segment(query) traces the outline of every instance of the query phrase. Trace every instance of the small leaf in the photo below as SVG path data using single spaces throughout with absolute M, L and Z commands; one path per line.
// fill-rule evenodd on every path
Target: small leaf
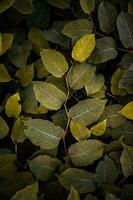
M 58 146 L 59 143 L 61 139 L 65 134 L 64 130 L 61 128 L 57 126 L 56 126 L 51 122 L 46 120 L 38 119 L 29 119 L 24 121 L 25 127 L 26 125 L 25 132 L 26 136 L 31 140 L 32 143 L 36 145 L 43 149 L 52 149 Z
M 80 197 L 76 189 L 71 185 L 71 188 L 70 193 L 67 199 L 68 200 L 80 200 Z
M 61 107 L 63 103 L 64 101 L 65 103 L 66 96 L 62 91 L 55 86 L 49 83 L 36 81 L 36 82 L 33 83 L 34 90 L 37 101 L 38 101 L 44 106 L 49 109 L 55 110 L 59 110 Z
M 123 144 L 123 150 L 122 154 L 120 158 L 120 161 L 122 168 L 123 173 L 125 177 L 127 177 L 133 175 L 133 147 Z
M 9 33 L 0 33 L 0 56 L 5 53 L 5 52 L 11 48 L 13 42 L 14 36 L 13 34 Z
M 72 161 L 75 166 L 85 166 L 93 164 L 93 162 L 101 157 L 102 157 L 103 153 L 104 144 L 98 140 L 93 139 L 89 139 L 84 141 L 78 142 L 74 144 L 69 147 L 69 154 Z
M 8 134 L 9 130 L 8 124 L 6 122 L 1 116 L 0 118 L 0 139 L 2 139 Z
M 93 135 L 99 136 L 103 135 L 106 129 L 106 124 L 107 120 L 105 119 L 104 121 L 100 122 L 91 128 L 90 131 Z
M 80 4 L 82 8 L 82 9 L 86 14 L 90 14 L 92 11 L 93 13 L 93 11 L 95 8 L 95 0 L 80 0 Z
M 49 74 L 49 73 L 46 69 L 41 59 L 40 57 L 40 59 L 36 60 L 34 64 L 34 66 L 37 78 L 41 79 L 48 76 Z
M 1 0 L 0 3 L 0 13 L 4 12 L 5 11 L 9 8 L 14 4 L 15 0 Z
M 93 192 L 95 191 L 94 174 L 92 173 L 90 173 L 84 170 L 75 168 L 68 168 L 70 169 L 66 169 L 62 174 L 58 176 L 59 181 L 66 189 L 70 191 L 71 190 L 71 186 L 72 184 L 74 188 L 80 193 L 84 193 Z
M 129 0 L 128 5 L 128 12 L 129 14 L 133 14 L 133 1 L 131 0 Z
M 67 124 L 68 119 L 67 116 L 66 111 L 63 109 L 58 111 L 53 115 L 51 116 L 53 117 L 51 117 L 53 121 L 56 126 L 59 126 L 65 129 Z
M 33 159 L 28 161 L 28 166 L 29 164 L 30 169 L 34 175 L 35 175 L 38 180 L 43 181 L 47 181 L 51 179 L 54 174 L 54 173 L 59 165 L 61 164 L 61 161 L 56 158 L 51 158 L 50 156 L 44 155 L 40 155 L 38 156 Z
M 3 64 L 0 63 L 0 82 L 9 82 L 11 79 L 11 77 L 8 72 L 6 68 Z
M 86 35 L 85 35 L 80 39 L 77 41 L 73 48 L 72 53 L 72 57 L 75 61 L 79 61 L 81 63 L 85 61 L 92 53 L 93 49 L 94 51 L 95 43 L 95 38 L 94 34 L 88 34 Z
M 53 6 L 61 9 L 65 9 L 69 7 L 70 0 L 47 0 L 48 3 Z
M 75 120 L 71 120 L 70 125 L 70 130 L 74 138 L 78 141 L 86 140 L 86 139 L 90 137 L 91 134 L 88 128 L 83 125 L 82 124 L 82 123 L 74 121 Z
M 32 0 L 26 0 L 20 1 L 22 0 L 16 0 L 14 5 L 13 6 L 17 11 L 23 14 L 29 14 L 33 13 L 34 9 L 33 5 Z
M 123 107 L 121 111 L 119 111 L 120 114 L 127 118 L 131 120 L 133 120 L 133 101 L 130 102 L 126 105 Z
M 57 77 L 61 77 L 67 72 L 68 68 L 68 64 L 64 56 L 64 55 L 57 51 L 52 49 L 43 49 L 40 54 L 42 59 L 42 61 L 47 71 L 49 71 L 53 76 Z
M 5 107 L 5 111 L 8 117 L 13 117 L 18 118 L 19 114 L 20 116 L 21 110 L 21 104 L 19 103 L 20 99 L 19 93 L 17 93 L 9 97 L 6 103 Z

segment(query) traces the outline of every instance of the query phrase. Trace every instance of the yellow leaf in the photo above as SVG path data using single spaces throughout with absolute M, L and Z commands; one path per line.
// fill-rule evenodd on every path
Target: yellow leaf
M 0 55 L 4 54 L 8 49 L 10 49 L 13 42 L 14 35 L 10 33 L 0 33 Z
M 0 63 L 0 82 L 8 82 L 12 79 L 11 78 L 5 66 L 4 65 Z
M 21 110 L 21 104 L 19 103 L 20 99 L 19 93 L 17 93 L 9 97 L 6 103 L 5 108 L 6 113 L 8 117 L 13 117 L 18 118 L 19 114 L 20 116 Z
M 48 113 L 48 109 L 44 106 L 41 104 L 40 103 L 38 110 L 39 113 L 44 113 L 42 114 Z
M 88 34 L 86 35 L 85 35 L 77 41 L 73 48 L 72 53 L 72 57 L 73 59 L 82 63 L 83 62 L 90 56 L 95 46 L 95 35 L 93 34 Z
M 129 102 L 126 106 L 125 105 L 121 111 L 119 111 L 120 114 L 127 118 L 131 120 L 133 120 L 133 101 Z
M 90 134 L 91 134 L 88 128 L 83 125 L 82 124 L 82 123 L 74 121 L 75 120 L 71 120 L 70 127 L 71 132 L 74 138 L 78 141 L 86 140 L 89 136 L 90 138 Z
M 99 136 L 103 135 L 106 129 L 106 125 L 107 119 L 105 119 L 105 120 L 97 124 L 90 129 L 90 132 L 94 135 Z

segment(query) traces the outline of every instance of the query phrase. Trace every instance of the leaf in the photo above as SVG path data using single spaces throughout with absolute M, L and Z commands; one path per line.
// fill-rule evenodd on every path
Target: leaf
M 0 82 L 9 82 L 11 79 L 11 77 L 8 72 L 6 68 L 3 64 L 0 63 Z
M 29 164 L 30 169 L 37 179 L 41 181 L 46 181 L 51 180 L 51 179 L 53 176 L 57 168 L 61 163 L 61 161 L 56 158 L 52 158 L 49 156 L 45 155 L 42 155 L 38 156 L 33 159 L 28 161 L 28 166 Z
M 82 9 L 86 14 L 90 14 L 92 11 L 93 13 L 93 11 L 95 8 L 95 0 L 80 0 L 80 4 Z
M 23 87 L 27 87 L 31 82 L 34 76 L 34 71 L 33 64 L 29 65 L 28 65 L 24 68 L 20 69 L 16 72 L 15 76 L 19 78 L 21 83 Z
M 103 88 L 105 81 L 105 79 L 103 75 L 99 73 L 100 74 L 93 74 L 93 75 L 90 80 L 89 80 L 85 86 L 85 90 L 86 90 L 88 96 L 92 94 L 94 94 L 98 92 Z
M 57 51 L 52 49 L 43 49 L 40 54 L 41 56 L 42 61 L 47 71 L 49 71 L 53 76 L 57 77 L 61 77 L 67 72 L 68 68 L 68 64 L 64 56 L 64 55 Z
M 92 32 L 93 26 L 91 21 L 84 19 L 76 19 L 78 20 L 73 20 L 66 23 L 63 28 L 62 31 L 62 33 L 71 39 L 75 39 L 73 40 L 77 39 L 76 40 L 87 34 L 91 34 Z
M 76 122 L 80 122 L 85 126 L 87 126 L 97 121 L 103 112 L 104 111 L 104 107 L 106 103 L 106 100 L 102 100 L 93 98 L 94 99 L 88 99 L 80 101 L 80 102 L 72 107 L 69 111 L 69 115 L 72 119 L 78 121 Z
M 68 120 L 66 112 L 63 108 L 62 110 L 57 111 L 54 115 L 51 116 L 53 117 L 51 117 L 53 121 L 56 126 L 59 126 L 63 128 L 66 128 L 67 122 Z
M 66 189 L 70 191 L 71 190 L 71 186 L 72 184 L 75 189 L 76 189 L 78 193 L 84 193 L 93 192 L 95 191 L 94 174 L 92 173 L 90 173 L 84 170 L 75 168 L 68 168 L 70 169 L 66 169 L 62 174 L 58 176 L 59 181 L 65 188 Z
M 19 93 L 18 92 L 16 93 L 8 98 L 8 99 L 5 106 L 5 111 L 8 117 L 11 117 L 18 118 L 21 112 L 21 104 L 19 103 L 20 99 Z
M 17 168 L 15 164 L 16 159 L 16 155 L 15 154 L 11 154 L 7 153 L 6 154 L 0 155 L 0 178 L 1 180 L 10 179 L 14 176 L 17 171 Z
M 42 105 L 40 104 L 38 108 L 38 112 L 42 114 L 44 114 L 48 113 L 48 109 Z
M 31 119 L 24 121 L 25 127 L 26 125 L 25 132 L 26 136 L 30 139 L 32 143 L 38 146 L 42 149 L 49 149 L 56 148 L 58 145 L 62 137 L 64 137 L 65 133 L 63 129 L 57 126 L 56 126 L 51 122 L 47 120 L 39 119 Z
M 85 35 L 77 41 L 73 48 L 72 53 L 72 57 L 75 61 L 79 61 L 81 63 L 85 61 L 92 53 L 93 49 L 94 51 L 95 43 L 95 38 L 94 34 L 89 34 Z
M 76 189 L 71 185 L 70 195 L 69 193 L 67 200 L 80 200 L 80 197 Z
M 123 149 L 122 154 L 120 158 L 120 161 L 123 173 L 125 177 L 127 177 L 133 175 L 133 147 L 123 144 Z
M 9 129 L 8 125 L 4 119 L 0 116 L 0 139 L 2 139 L 8 134 L 9 130 Z
M 131 66 L 129 65 L 132 65 L 133 61 L 133 58 L 132 53 L 128 53 L 124 54 L 124 55 L 121 60 L 120 63 L 120 65 L 123 67 L 121 68 L 127 69 Z
M 14 4 L 15 0 L 1 0 L 0 5 L 0 14 L 7 10 L 9 8 Z
M 19 200 L 17 199 L 21 200 L 26 199 L 33 200 L 37 200 L 38 187 L 38 183 L 37 182 L 33 183 L 35 184 L 29 185 L 23 189 L 20 190 L 16 192 L 16 194 L 10 199 L 13 200 Z
M 40 59 L 36 60 L 34 64 L 34 67 L 37 78 L 41 79 L 48 76 L 49 74 L 49 73 L 46 69 L 42 62 L 41 57 Z
M 117 22 L 117 26 L 119 33 L 120 39 L 122 43 L 125 48 L 133 48 L 133 31 L 132 33 L 133 25 L 133 17 L 132 15 L 128 13 L 124 13 L 122 10 L 118 17 Z
M 89 80 L 91 80 L 96 70 L 96 66 L 94 66 L 90 64 L 83 62 L 85 63 L 79 63 L 75 64 L 69 72 L 67 78 L 68 78 L 68 82 L 71 88 L 75 89 L 73 90 L 78 90 L 82 88 L 86 85 Z
M 38 28 L 34 27 L 32 27 L 29 32 L 28 34 L 28 38 L 32 45 L 33 49 L 37 54 L 38 55 L 40 55 L 41 50 L 45 48 L 49 48 L 48 42 L 47 41 L 44 36 L 43 32 Z
M 91 195 L 92 194 L 88 194 L 88 196 L 87 194 L 84 200 L 97 200 L 97 198 L 96 197 Z
M 44 106 L 49 109 L 55 110 L 59 110 L 61 107 L 66 98 L 66 95 L 59 89 L 55 86 L 49 83 L 36 81 L 33 84 L 33 86 L 35 94 L 37 101 L 38 101 Z
M 107 193 L 105 197 L 105 200 L 118 200 L 120 199 L 116 199 L 116 197 L 112 194 Z
M 71 120 L 70 125 L 70 130 L 74 138 L 78 141 L 86 140 L 86 139 L 90 137 L 91 134 L 88 128 L 83 125 L 82 124 L 82 123 L 74 121 L 75 120 Z
M 69 7 L 70 0 L 47 0 L 48 3 L 53 6 L 61 9 L 65 9 Z
M 109 2 L 105 1 L 102 1 L 99 6 L 98 9 L 98 18 L 100 26 L 100 29 L 104 32 L 109 33 L 113 31 L 114 31 L 114 30 L 116 26 L 117 15 L 117 11 L 113 4 Z
M 6 54 L 6 51 L 10 49 L 12 45 L 14 37 L 14 35 L 10 33 L 0 33 L 0 56 L 4 54 L 5 52 Z
M 32 0 L 23 0 L 23 2 L 20 0 L 16 0 L 14 5 L 13 6 L 17 11 L 23 14 L 29 14 L 33 13 L 34 9 L 33 5 Z
M 27 60 L 30 54 L 31 48 L 31 46 L 29 42 L 25 40 L 21 45 L 14 45 L 10 50 L 8 55 L 10 62 L 14 65 L 19 68 L 25 68 L 27 64 Z
M 85 166 L 93 164 L 95 160 L 98 160 L 101 156 L 102 158 L 103 152 L 104 144 L 98 140 L 93 139 L 89 139 L 84 141 L 78 142 L 74 144 L 69 147 L 69 154 L 72 161 L 75 166 Z
M 96 42 L 96 46 L 93 52 L 90 57 L 89 56 L 88 62 L 95 64 L 103 63 L 115 58 L 117 56 L 117 52 L 115 44 L 115 41 L 110 37 L 102 37 L 104 38 L 97 39 Z
M 127 118 L 131 120 L 133 120 L 133 101 L 130 102 L 121 109 L 121 111 L 119 111 L 120 114 Z
M 133 14 L 133 1 L 131 0 L 129 0 L 128 5 L 128 12 L 129 14 Z
M 106 184 L 106 183 L 110 184 L 114 183 L 114 182 L 116 179 L 118 175 L 116 167 L 113 161 L 106 155 L 104 158 L 104 160 L 99 162 L 96 169 L 96 181 L 99 185 Z
M 100 136 L 104 134 L 106 129 L 106 124 L 107 120 L 105 119 L 104 121 L 100 122 L 91 128 L 90 131 L 93 135 Z

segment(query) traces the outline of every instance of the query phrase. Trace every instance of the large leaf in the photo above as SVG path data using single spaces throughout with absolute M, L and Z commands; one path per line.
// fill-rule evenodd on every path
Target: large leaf
M 93 162 L 101 157 L 102 157 L 103 153 L 104 144 L 98 140 L 93 139 L 89 139 L 85 141 L 78 142 L 70 146 L 69 150 L 69 154 L 74 165 L 77 166 L 85 166 L 93 164 Z
M 106 100 L 102 100 L 93 98 L 94 99 L 89 99 L 80 101 L 79 103 L 74 106 L 69 110 L 69 114 L 72 119 L 77 121 L 78 122 L 82 122 L 83 124 L 83 125 L 87 126 L 97 121 L 103 112 L 104 111 L 104 107 L 106 103 Z
M 70 0 L 47 0 L 47 2 L 51 5 L 61 9 L 65 9 L 69 7 Z
M 4 119 L 0 116 L 0 139 L 4 138 L 8 133 L 9 132 L 9 128 L 8 125 Z
M 86 85 L 89 80 L 91 80 L 96 70 L 96 67 L 90 64 L 88 64 L 84 62 L 84 63 L 79 64 L 75 64 L 72 68 L 68 74 L 68 82 L 71 88 L 75 89 L 73 90 L 78 90 L 82 88 Z
M 96 42 L 96 46 L 93 52 L 88 60 L 91 63 L 96 64 L 103 63 L 109 60 L 113 59 L 117 56 L 117 52 L 115 44 L 115 41 L 110 37 L 102 37 L 104 38 L 97 39 Z
M 94 34 L 88 34 L 86 35 L 85 35 L 77 41 L 73 48 L 72 53 L 72 57 L 75 61 L 79 61 L 81 63 L 85 61 L 92 53 L 94 49 L 95 45 L 95 38 Z
M 59 143 L 62 137 L 64 137 L 65 133 L 60 127 L 56 126 L 51 122 L 47 120 L 37 119 L 29 119 L 24 121 L 25 127 L 26 125 L 25 132 L 26 136 L 36 145 L 43 149 L 52 149 L 58 146 Z
M 57 77 L 61 77 L 67 72 L 68 68 L 68 64 L 64 56 L 59 52 L 55 50 L 51 49 L 43 49 L 40 54 L 41 54 L 42 61 L 45 66 L 45 67 L 53 76 Z
M 10 33 L 0 33 L 0 56 L 6 52 L 7 50 L 11 48 L 13 41 L 14 35 Z
M 84 193 L 93 192 L 95 191 L 94 176 L 95 175 L 84 170 L 75 168 L 68 168 L 70 169 L 66 169 L 62 174 L 58 176 L 58 178 L 60 182 L 66 189 L 70 191 L 71 189 L 71 185 L 73 185 L 76 190 L 80 193 Z
M 32 0 L 26 0 L 20 1 L 22 0 L 16 0 L 14 5 L 13 5 L 16 10 L 23 14 L 29 14 L 33 13 L 34 9 L 33 5 Z
M 80 4 L 82 8 L 82 9 L 86 14 L 90 14 L 95 8 L 95 0 L 80 0 Z
M 9 82 L 11 79 L 11 77 L 8 72 L 6 68 L 3 64 L 0 63 L 0 82 Z
M 115 28 L 116 27 L 117 11 L 115 7 L 114 7 L 112 3 L 106 1 L 102 1 L 98 8 L 98 17 L 100 25 L 100 29 L 104 32 L 108 33 L 112 32 Z
M 61 161 L 56 158 L 52 158 L 49 156 L 45 155 L 42 155 L 38 156 L 33 159 L 28 161 L 28 166 L 29 164 L 30 169 L 34 175 L 35 175 L 38 180 L 43 181 L 47 181 L 51 179 L 54 174 L 54 173 L 59 165 L 61 164 Z
M 133 30 L 132 32 L 133 26 L 133 16 L 131 14 L 125 13 L 122 11 L 119 15 L 117 21 L 117 26 L 119 33 L 120 39 L 124 47 L 129 48 L 133 48 Z
M 37 81 L 33 83 L 34 90 L 37 101 L 38 101 L 44 106 L 49 109 L 56 110 L 60 109 L 61 105 L 62 107 L 63 102 L 65 102 L 66 96 L 62 91 L 55 86 L 49 83 L 43 82 L 40 81 L 40 82 Z
M 5 11 L 9 8 L 14 4 L 15 0 L 1 0 L 0 3 L 0 13 L 4 12 Z
M 133 120 L 133 101 L 130 102 L 122 108 L 120 112 L 119 113 L 125 117 L 131 120 Z
M 68 200 L 80 200 L 80 197 L 76 189 L 72 186 L 71 187 L 70 193 L 67 199 Z

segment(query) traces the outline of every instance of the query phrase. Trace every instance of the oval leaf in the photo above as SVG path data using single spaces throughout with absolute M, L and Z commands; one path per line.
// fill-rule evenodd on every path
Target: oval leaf
M 82 8 L 82 9 L 86 14 L 90 14 L 92 11 L 93 13 L 93 11 L 95 8 L 95 0 L 80 0 L 80 4 Z

